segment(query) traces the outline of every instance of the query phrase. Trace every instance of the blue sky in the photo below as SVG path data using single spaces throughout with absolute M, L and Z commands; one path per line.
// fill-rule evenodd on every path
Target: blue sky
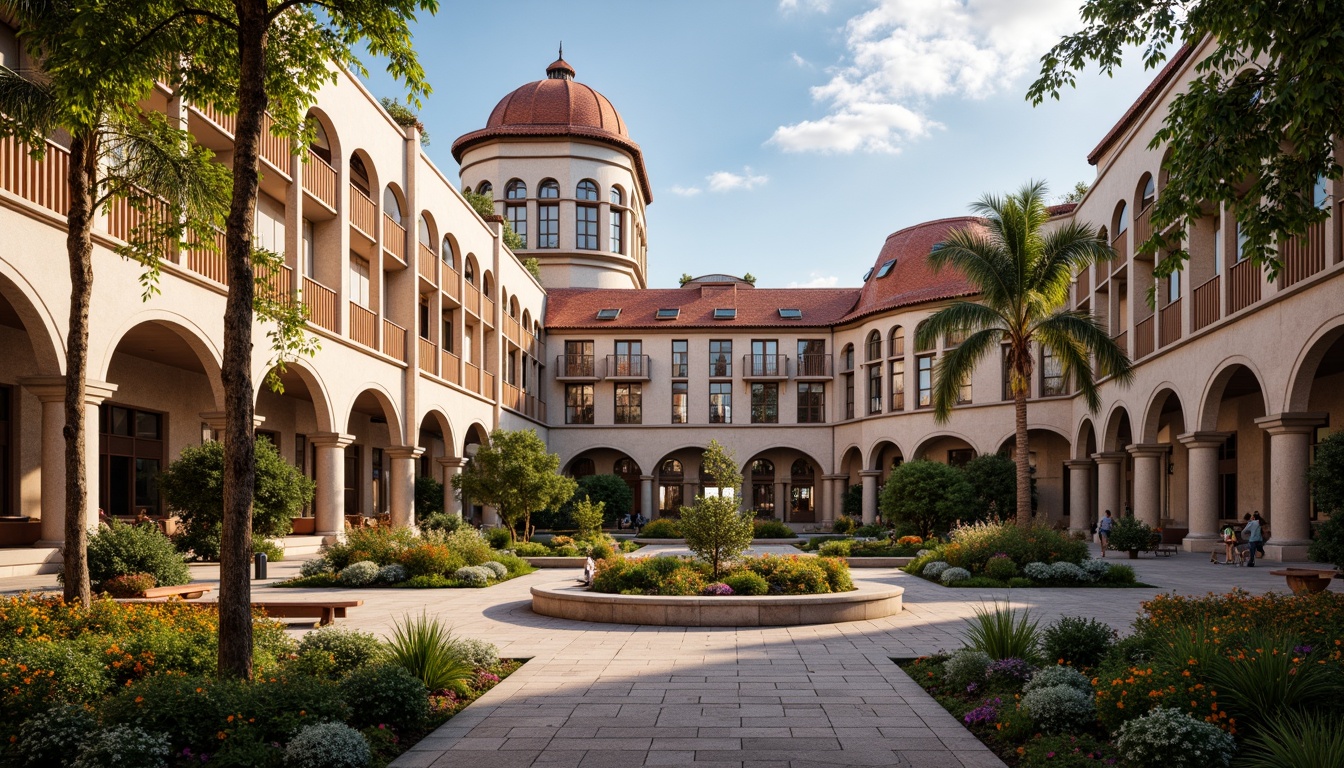
M 888 234 L 921 221 L 964 214 L 970 202 L 985 192 L 1009 191 L 1031 178 L 1046 178 L 1058 195 L 1095 175 L 1085 156 L 1140 92 L 1152 75 L 1133 59 L 1112 79 L 1089 73 L 1062 100 L 1033 108 L 1023 97 L 1041 55 L 1061 34 L 1078 29 L 1077 0 L 689 0 L 676 2 L 445 2 L 437 16 L 420 19 L 414 41 L 435 89 L 420 113 L 433 138 L 428 152 L 446 173 L 457 172 L 449 150 L 455 137 L 483 126 L 496 101 L 518 86 L 543 77 L 561 39 L 578 79 L 610 98 L 645 153 L 655 199 L 648 212 L 650 286 L 671 287 L 681 273 L 752 272 L 761 287 L 857 285 Z M 401 87 L 377 70 L 368 85 L 379 96 L 403 96 Z

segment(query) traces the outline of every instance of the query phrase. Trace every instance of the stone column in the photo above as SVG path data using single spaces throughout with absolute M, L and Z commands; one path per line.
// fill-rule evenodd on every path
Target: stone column
M 1071 532 L 1090 534 L 1093 517 L 1091 506 L 1091 474 L 1094 464 L 1090 459 L 1066 461 L 1066 466 L 1070 474 L 1070 509 L 1069 524 Z
M 641 514 L 647 522 L 653 520 L 654 506 L 654 477 L 651 475 L 641 475 L 640 479 L 641 483 Z
M 1265 543 L 1266 559 L 1281 561 L 1306 560 L 1310 537 L 1310 499 L 1305 474 L 1309 461 L 1311 437 L 1317 427 L 1327 421 L 1327 413 L 1280 413 L 1256 419 L 1256 423 L 1270 435 L 1270 488 L 1268 509 L 1262 512 L 1271 536 Z
M 819 482 L 814 488 L 814 518 L 818 524 L 825 526 L 832 522 L 834 518 L 832 485 L 833 481 L 830 475 L 824 475 L 819 478 Z
M 37 546 L 59 546 L 65 539 L 66 478 L 65 465 L 64 410 L 65 376 L 35 376 L 20 378 L 19 383 L 38 398 L 41 404 L 41 532 Z M 90 534 L 97 533 L 100 492 L 99 483 L 100 440 L 98 427 L 100 404 L 117 391 L 117 385 L 99 381 L 85 381 L 85 448 L 84 452 L 86 495 L 86 529 Z
M 462 458 L 442 458 L 437 460 L 443 471 L 443 508 L 447 514 L 461 518 L 463 514 L 463 508 L 461 498 L 453 488 L 452 483 L 454 477 L 458 475 L 467 464 L 467 460 Z
M 1166 455 L 1170 448 L 1168 444 L 1133 444 L 1126 447 L 1134 459 L 1134 514 L 1137 519 L 1155 528 L 1159 527 L 1162 515 L 1161 504 L 1161 489 Z
M 1106 510 L 1112 511 L 1113 518 L 1118 519 L 1124 514 L 1121 505 L 1121 463 L 1125 460 L 1126 454 L 1121 452 L 1094 453 L 1092 457 L 1096 464 L 1098 483 L 1098 501 L 1095 509 L 1099 520 Z
M 832 507 L 831 520 L 834 521 L 844 514 L 844 496 L 849 485 L 849 476 L 843 474 L 831 475 L 832 481 L 833 479 L 831 502 Z
M 787 519 L 788 506 L 789 502 L 788 493 L 788 484 L 785 482 L 774 482 L 774 504 L 773 517 L 778 520 L 783 521 Z
M 862 525 L 869 525 L 875 522 L 878 504 L 878 481 L 882 474 L 881 470 L 864 470 L 860 472 L 862 488 Z
M 415 459 L 424 452 L 424 448 L 413 446 L 398 446 L 385 449 L 385 454 L 390 458 L 389 488 L 390 519 L 394 528 L 412 527 L 416 523 L 414 509 Z
M 212 429 L 213 436 L 211 439 L 218 440 L 225 431 L 226 427 L 226 420 L 224 411 L 207 411 L 199 414 L 201 420 Z M 254 430 L 259 428 L 265 422 L 266 417 L 253 414 Z M 277 451 L 280 449 L 277 445 Z
M 503 522 L 496 508 L 492 506 L 482 506 L 483 516 L 482 526 L 485 528 L 494 528 L 503 526 Z
M 1205 431 L 1187 433 L 1178 436 L 1178 440 L 1188 449 L 1188 486 L 1189 530 L 1183 542 L 1183 548 L 1189 552 L 1208 552 L 1218 540 L 1219 504 L 1218 452 L 1230 433 Z
M 316 496 L 314 505 L 315 515 L 315 534 L 323 538 L 324 544 L 340 540 L 344 533 L 345 448 L 355 441 L 355 436 L 333 432 L 309 434 L 309 442 L 315 449 L 315 462 Z

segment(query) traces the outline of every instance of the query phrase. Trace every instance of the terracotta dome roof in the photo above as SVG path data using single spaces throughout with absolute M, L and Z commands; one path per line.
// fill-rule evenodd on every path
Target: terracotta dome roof
M 564 136 L 588 139 L 615 146 L 629 153 L 635 161 L 636 170 L 646 201 L 652 202 L 652 195 L 640 148 L 630 138 L 624 121 L 609 99 L 587 85 L 574 81 L 575 71 L 562 57 L 547 67 L 547 78 L 523 85 L 501 99 L 491 112 L 485 128 L 465 134 L 455 141 L 452 147 L 453 157 L 460 163 L 464 153 L 472 147 L 501 138 L 544 138 Z
M 888 236 L 867 280 L 862 287 L 859 300 L 844 321 L 855 320 L 874 313 L 923 302 L 973 295 L 977 290 L 958 270 L 947 267 L 935 273 L 928 263 L 928 257 L 934 245 L 944 240 L 955 229 L 980 227 L 980 219 L 973 217 L 956 217 L 922 223 L 901 230 Z M 894 261 L 892 265 L 884 270 L 885 265 Z

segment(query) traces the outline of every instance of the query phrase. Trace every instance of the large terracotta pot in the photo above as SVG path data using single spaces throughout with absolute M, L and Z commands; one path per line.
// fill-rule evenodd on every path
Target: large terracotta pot
M 315 532 L 315 517 L 300 517 L 292 519 L 291 532 L 296 535 L 313 535 Z

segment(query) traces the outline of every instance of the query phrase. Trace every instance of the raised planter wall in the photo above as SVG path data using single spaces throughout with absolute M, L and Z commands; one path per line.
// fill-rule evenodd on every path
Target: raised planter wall
M 826 624 L 879 619 L 902 611 L 903 588 L 863 583 L 855 591 L 833 594 L 767 597 L 661 597 L 594 593 L 585 587 L 562 583 L 531 587 L 533 610 L 540 615 L 598 623 L 691 627 L 784 626 Z
M 636 537 L 634 541 L 639 544 L 648 545 L 655 545 L 684 546 L 686 542 L 684 538 L 664 539 Z M 753 546 L 764 545 L 795 545 L 806 541 L 806 539 L 800 538 L 790 538 L 788 539 L 753 539 L 751 543 Z
M 580 556 L 566 557 L 568 556 L 532 556 L 522 558 L 530 565 L 536 568 L 583 568 L 587 558 Z
M 846 561 L 851 568 L 902 568 L 909 564 L 915 558 L 906 556 L 908 557 L 847 557 Z

